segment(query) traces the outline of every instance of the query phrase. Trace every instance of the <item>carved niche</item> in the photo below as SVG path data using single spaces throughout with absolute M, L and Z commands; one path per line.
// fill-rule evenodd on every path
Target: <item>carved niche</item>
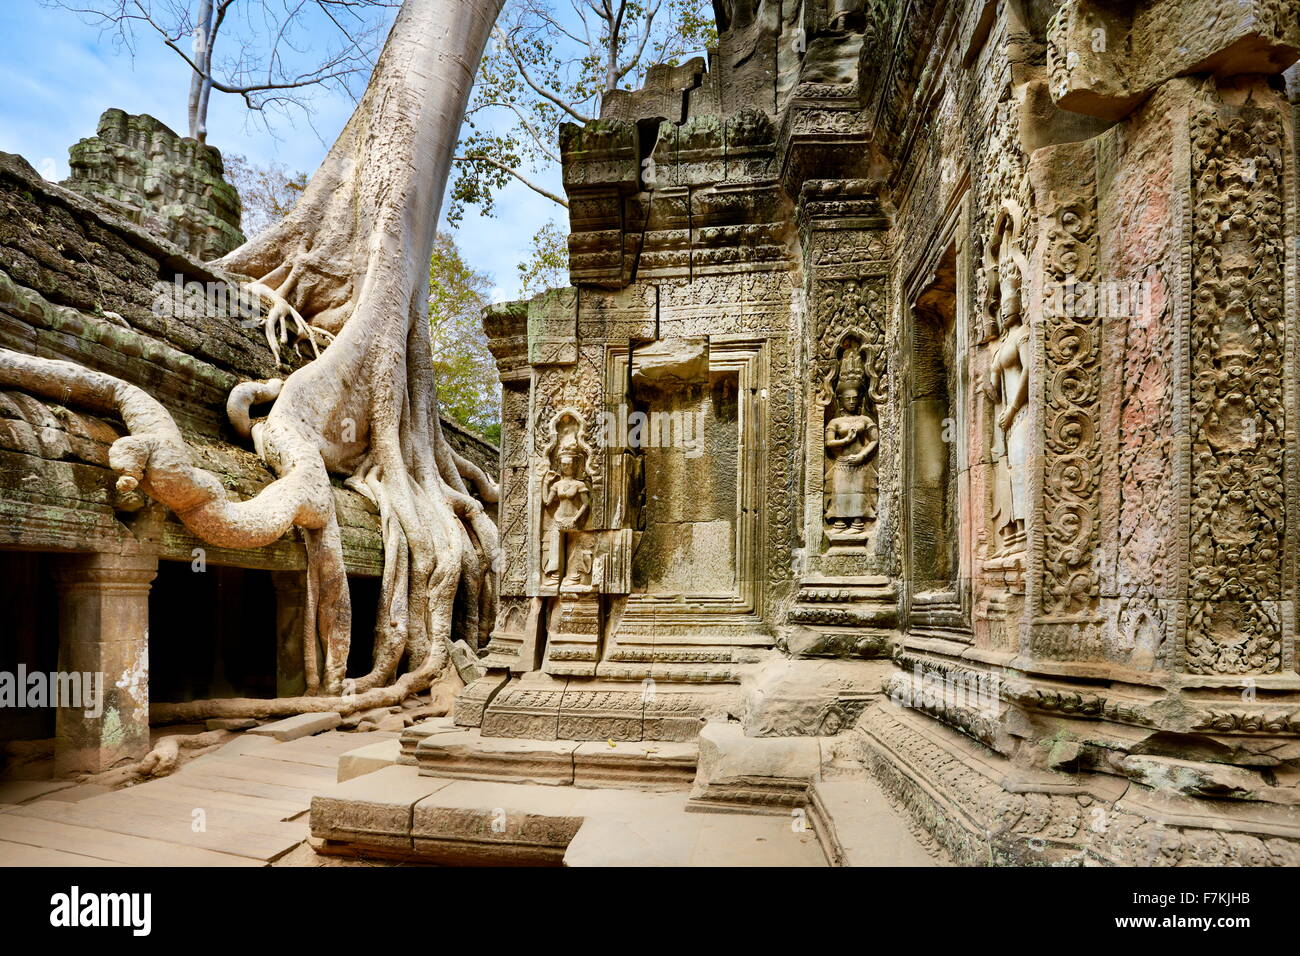
M 882 297 L 877 282 L 854 278 L 820 279 L 817 284 L 818 312 L 821 328 L 817 346 L 818 383 L 816 397 L 823 410 L 821 443 L 823 447 L 822 480 L 822 533 L 832 547 L 865 547 L 880 517 L 882 424 L 881 414 L 888 401 L 887 357 L 879 312 Z
M 841 342 L 833 368 L 823 383 L 821 400 L 826 410 L 823 518 L 827 537 L 834 543 L 865 543 L 869 524 L 877 519 L 879 426 L 874 407 L 885 399 L 867 369 L 872 358 L 860 334 L 848 333 Z
M 540 488 L 541 514 L 541 583 L 549 589 L 559 585 L 578 586 L 590 583 L 592 554 L 579 535 L 573 534 L 586 528 L 591 512 L 594 472 L 591 466 L 593 451 L 585 438 L 585 426 L 580 416 L 571 409 L 559 413 L 550 424 L 551 439 L 545 450 Z

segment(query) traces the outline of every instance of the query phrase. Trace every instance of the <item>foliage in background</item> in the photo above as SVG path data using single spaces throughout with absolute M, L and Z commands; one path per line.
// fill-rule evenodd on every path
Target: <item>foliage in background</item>
M 264 166 L 250 162 L 242 155 L 233 154 L 223 157 L 226 179 L 239 193 L 242 205 L 241 229 L 249 239 L 286 216 L 306 188 L 308 177 L 304 172 L 290 173 L 282 164 L 274 163 Z
M 497 371 L 482 324 L 483 309 L 489 306 L 492 282 L 489 276 L 472 268 L 465 260 L 451 235 L 440 231 L 436 237 L 430 269 L 429 314 L 434 365 L 437 375 L 439 401 L 443 413 L 494 441 L 500 441 L 500 395 Z
M 528 259 L 516 265 L 520 279 L 521 296 L 527 298 L 550 289 L 568 285 L 568 256 L 567 231 L 553 219 L 544 225 L 533 236 L 531 249 Z

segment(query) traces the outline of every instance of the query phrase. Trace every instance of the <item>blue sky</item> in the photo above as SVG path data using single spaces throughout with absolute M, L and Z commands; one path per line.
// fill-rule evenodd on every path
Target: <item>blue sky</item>
M 57 181 L 68 176 L 67 148 L 78 140 L 94 134 L 99 115 L 108 107 L 152 115 L 183 135 L 187 128 L 185 109 L 189 78 L 186 64 L 159 42 L 142 37 L 134 55 L 115 49 L 113 39 L 64 10 L 44 8 L 35 0 L 0 0 L 0 150 L 22 155 L 45 176 Z M 319 92 L 312 120 L 279 121 L 271 134 L 257 121 L 249 122 L 242 98 L 214 93 L 210 106 L 208 142 L 226 153 L 243 154 L 256 163 L 280 162 L 291 170 L 314 171 L 353 109 L 352 100 L 340 94 Z M 454 235 L 472 266 L 492 276 L 496 300 L 517 296 L 516 263 L 524 258 L 534 232 L 563 210 L 519 184 L 511 184 L 499 198 L 497 217 L 487 219 L 469 210 Z

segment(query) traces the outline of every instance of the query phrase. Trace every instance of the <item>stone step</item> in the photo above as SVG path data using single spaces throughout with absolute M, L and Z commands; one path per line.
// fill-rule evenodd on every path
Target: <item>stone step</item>
M 863 867 L 882 866 L 897 867 L 931 867 L 941 865 L 918 841 L 899 814 L 895 811 L 875 781 L 865 776 L 816 780 L 810 787 L 808 807 L 810 819 L 830 866 Z
M 825 866 L 825 861 L 812 830 L 795 830 L 784 820 L 766 817 L 685 813 L 686 794 L 622 789 L 595 789 L 421 776 L 416 767 L 396 765 L 341 783 L 314 798 L 310 822 L 314 849 L 324 854 L 395 859 L 450 865 L 660 865 L 664 866 L 783 865 Z
M 659 741 L 564 741 L 482 736 L 478 728 L 458 728 L 440 719 L 411 727 L 403 736 L 400 764 L 417 766 L 422 774 L 442 777 L 557 786 L 628 788 L 647 790 L 684 789 L 694 780 L 699 747 L 694 743 Z
M 393 738 L 372 743 L 347 751 L 337 758 L 337 782 L 343 782 L 398 763 L 401 756 L 400 739 Z
M 740 723 L 713 720 L 700 732 L 698 772 L 693 782 L 688 809 L 709 812 L 753 813 L 783 815 L 796 820 L 806 805 L 809 786 L 819 775 L 822 762 L 821 739 L 816 737 L 747 737 Z

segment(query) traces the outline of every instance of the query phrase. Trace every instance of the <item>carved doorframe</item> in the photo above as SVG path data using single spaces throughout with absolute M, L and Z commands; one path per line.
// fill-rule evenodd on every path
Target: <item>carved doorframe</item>
M 702 657 L 730 664 L 733 658 L 731 651 L 693 652 L 692 647 L 766 646 L 772 642 L 762 616 L 767 591 L 766 508 L 768 428 L 767 391 L 769 384 L 770 344 L 767 339 L 736 335 L 710 335 L 709 340 L 709 372 L 735 373 L 738 381 L 737 429 L 739 466 L 736 492 L 735 585 L 732 594 L 685 594 L 664 598 L 642 593 L 629 594 L 606 642 L 605 659 L 597 675 L 616 676 L 617 662 L 664 660 L 698 661 Z M 624 399 L 627 391 L 629 347 L 611 345 L 606 347 L 605 388 L 608 404 Z M 613 465 L 614 448 L 604 448 L 607 466 Z
M 970 413 L 973 399 L 969 356 L 972 293 L 971 194 L 968 187 L 955 194 L 951 209 L 901 288 L 898 300 L 902 374 L 900 384 L 900 421 L 903 446 L 900 464 L 903 505 L 900 516 L 903 546 L 899 614 L 905 630 L 941 631 L 944 637 L 968 643 L 973 642 L 972 620 L 973 602 L 972 573 L 977 542 L 973 532 L 980 517 L 974 505 L 971 487 L 971 429 L 977 424 Z M 954 393 L 948 398 L 956 447 L 950 479 L 954 487 L 953 528 L 956 563 L 951 572 L 952 589 L 934 592 L 922 606 L 916 605 L 914 504 L 916 440 L 914 397 L 916 374 L 914 359 L 917 301 L 931 285 L 950 249 L 954 255 L 953 374 Z

